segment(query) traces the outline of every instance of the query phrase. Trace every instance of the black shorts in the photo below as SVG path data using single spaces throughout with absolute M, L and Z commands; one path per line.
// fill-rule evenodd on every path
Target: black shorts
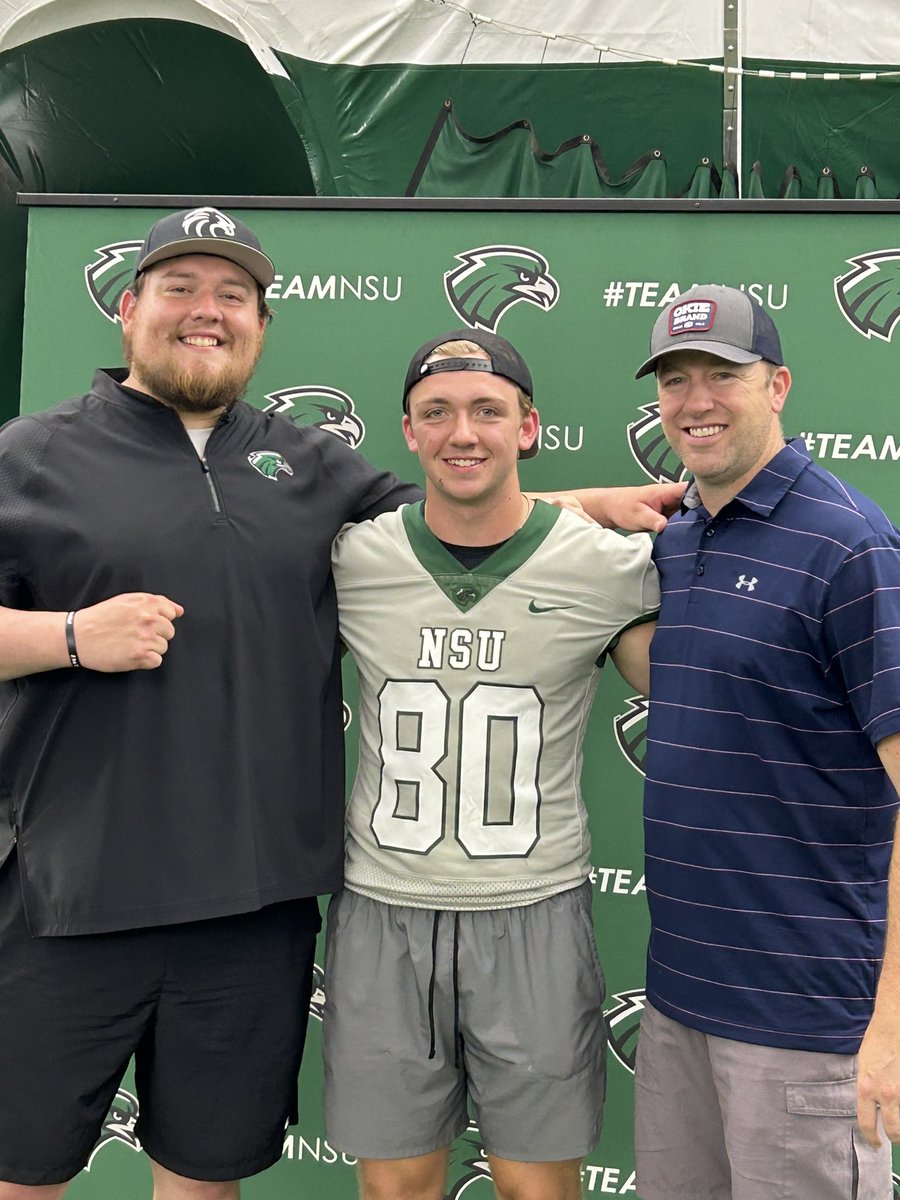
M 86 1164 L 133 1053 L 139 1106 L 136 1131 L 145 1151 L 162 1166 L 187 1178 L 213 1181 L 239 1179 L 265 1169 L 281 1156 L 286 1122 L 296 1119 L 297 1079 L 308 1017 L 319 910 L 315 897 L 289 901 L 246 914 L 140 930 L 81 936 L 31 938 L 26 923 L 14 853 L 0 871 L 0 1181 L 43 1186 L 69 1180 Z

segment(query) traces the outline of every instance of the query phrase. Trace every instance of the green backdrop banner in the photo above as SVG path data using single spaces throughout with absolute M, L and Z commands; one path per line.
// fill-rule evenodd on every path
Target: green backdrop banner
M 900 314 L 900 251 L 892 212 L 628 211 L 397 211 L 372 208 L 240 210 L 276 263 L 278 275 L 268 297 L 276 315 L 248 400 L 300 422 L 321 424 L 376 462 L 416 479 L 418 465 L 400 438 L 401 388 L 409 355 L 425 339 L 455 326 L 480 323 L 515 341 L 530 362 L 542 422 L 541 453 L 521 469 L 527 487 L 544 488 L 680 477 L 682 467 L 661 438 L 652 380 L 633 381 L 659 307 L 695 282 L 718 282 L 743 287 L 774 315 L 795 380 L 784 417 L 787 434 L 804 436 L 816 460 L 864 490 L 900 519 L 900 424 L 895 396 L 900 348 L 891 342 Z M 606 1011 L 610 1034 L 607 1111 L 602 1141 L 584 1165 L 584 1195 L 635 1195 L 631 1133 L 632 1071 L 642 1003 L 646 919 L 639 821 L 646 707 L 610 670 L 601 682 L 586 748 L 584 787 L 592 828 L 596 930 L 608 988 Z M 40 206 L 30 210 L 22 390 L 22 411 L 34 411 L 87 388 L 94 368 L 122 362 L 114 299 L 131 276 L 137 246 L 162 208 L 112 208 Z M 321 1002 L 328 981 L 320 974 L 302 1075 L 300 1125 L 287 1129 L 282 1162 L 243 1187 L 250 1200 L 308 1197 L 339 1200 L 356 1196 L 352 1164 L 326 1144 L 319 1107 Z M 129 1075 L 89 1165 L 70 1188 L 73 1199 L 142 1195 L 148 1190 L 132 1129 L 136 1103 Z M 454 1147 L 447 1197 L 486 1200 L 492 1195 L 478 1131 L 473 1126 Z M 354 764 L 354 683 L 347 678 L 349 760 Z M 211 1095 L 200 1122 L 216 1121 L 216 1097 Z

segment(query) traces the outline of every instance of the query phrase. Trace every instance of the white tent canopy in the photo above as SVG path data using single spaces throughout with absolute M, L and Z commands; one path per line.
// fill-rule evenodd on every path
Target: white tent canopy
M 723 57 L 723 0 L 703 0 L 688 7 L 680 0 L 561 0 L 549 7 L 544 0 L 347 0 L 327 5 L 320 0 L 144 0 L 139 4 L 124 0 L 0 0 L 0 53 L 37 38 L 87 24 L 125 18 L 185 20 L 243 40 L 270 74 L 284 74 L 273 49 L 316 62 L 367 65 L 400 62 L 434 64 L 597 62 L 633 61 L 637 59 L 703 59 Z M 873 65 L 900 62 L 900 29 L 894 0 L 821 0 L 816 4 L 786 4 L 781 0 L 733 0 L 738 17 L 739 51 L 744 57 L 773 60 Z

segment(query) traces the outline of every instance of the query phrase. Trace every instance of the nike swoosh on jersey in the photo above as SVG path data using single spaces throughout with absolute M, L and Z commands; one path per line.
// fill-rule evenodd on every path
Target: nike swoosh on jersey
M 574 608 L 576 605 L 564 605 L 542 606 L 538 606 L 532 598 L 528 606 L 528 611 L 535 614 L 539 614 L 548 612 Z

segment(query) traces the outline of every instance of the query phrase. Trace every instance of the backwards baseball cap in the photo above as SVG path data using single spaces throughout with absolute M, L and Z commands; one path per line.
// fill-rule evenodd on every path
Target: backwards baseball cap
M 206 206 L 169 214 L 157 221 L 150 230 L 139 252 L 135 276 L 157 262 L 181 256 L 195 254 L 208 254 L 234 262 L 248 272 L 264 290 L 273 282 L 275 271 L 272 261 L 262 252 L 258 239 L 248 227 L 238 220 L 211 206 Z
M 403 394 L 403 410 L 407 413 L 409 392 L 415 384 L 430 375 L 444 372 L 475 371 L 502 376 L 518 386 L 529 398 L 533 398 L 533 385 L 530 372 L 520 354 L 510 342 L 498 335 L 480 329 L 462 328 L 449 331 L 428 341 L 418 349 L 411 359 L 406 375 Z M 438 358 L 431 362 L 425 361 L 439 346 L 456 341 L 467 341 L 477 345 L 486 352 L 488 358 L 478 357 Z M 531 446 L 519 452 L 519 458 L 529 458 L 538 454 L 538 438 Z
M 749 363 L 765 360 L 779 366 L 784 364 L 778 332 L 772 320 L 762 307 L 746 293 L 738 289 L 719 285 L 701 285 L 690 289 L 665 308 L 655 322 L 650 338 L 650 356 L 642 363 L 634 378 L 638 379 L 653 372 L 662 356 L 680 350 L 700 350 L 735 363 Z

